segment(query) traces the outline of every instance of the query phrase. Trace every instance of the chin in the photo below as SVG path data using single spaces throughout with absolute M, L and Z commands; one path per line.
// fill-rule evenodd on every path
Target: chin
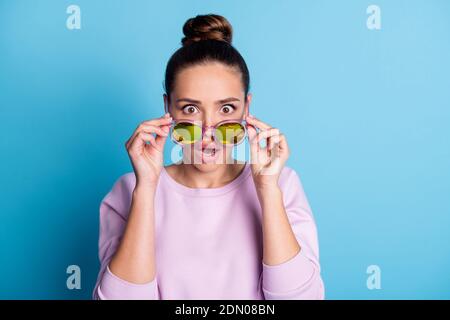
M 213 172 L 218 169 L 221 165 L 222 164 L 212 163 L 205 163 L 203 164 L 193 164 L 194 167 L 198 170 L 205 173 L 212 172 Z

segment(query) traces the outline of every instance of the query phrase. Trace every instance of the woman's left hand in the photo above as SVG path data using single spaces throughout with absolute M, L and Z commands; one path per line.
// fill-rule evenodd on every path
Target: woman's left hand
M 274 186 L 278 187 L 278 179 L 283 168 L 289 156 L 289 148 L 285 136 L 277 129 L 249 115 L 245 119 L 247 123 L 247 129 L 249 137 L 251 153 L 251 165 L 254 182 L 257 188 L 273 187 Z M 266 140 L 265 146 L 261 148 L 260 143 L 262 140 Z M 257 128 L 261 130 L 257 133 Z

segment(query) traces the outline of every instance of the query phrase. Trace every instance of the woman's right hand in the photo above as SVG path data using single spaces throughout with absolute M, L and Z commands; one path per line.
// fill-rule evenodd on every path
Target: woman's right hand
M 135 173 L 136 179 L 136 186 L 140 185 L 144 185 L 155 188 L 160 174 L 164 164 L 163 157 L 164 145 L 169 133 L 172 118 L 168 112 L 164 116 L 146 121 L 142 122 L 136 129 L 132 135 L 127 141 L 125 145 Z M 157 136 L 152 136 L 154 132 Z M 149 144 L 145 143 L 149 140 Z

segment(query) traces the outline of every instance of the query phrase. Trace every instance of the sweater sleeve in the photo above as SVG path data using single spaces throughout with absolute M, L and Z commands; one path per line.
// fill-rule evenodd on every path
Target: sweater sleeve
M 131 299 L 135 300 L 148 299 L 159 299 L 157 287 L 157 279 L 145 284 L 135 284 L 124 280 L 113 274 L 109 268 L 109 264 L 119 245 L 127 222 L 131 201 L 133 187 L 133 172 L 122 176 L 116 181 L 113 187 L 109 192 L 102 200 L 100 206 L 99 255 L 100 265 L 100 269 L 95 287 L 93 293 L 93 299 L 98 300 L 126 300 Z
M 299 252 L 293 257 L 283 263 L 276 265 L 267 265 L 262 261 L 262 289 L 266 300 L 317 299 L 324 299 L 324 285 L 320 274 L 319 253 L 317 230 L 315 222 L 307 199 L 300 180 L 296 172 L 292 168 L 285 167 L 284 172 L 280 177 L 279 184 L 283 194 L 283 199 L 287 216 L 297 240 L 301 248 Z

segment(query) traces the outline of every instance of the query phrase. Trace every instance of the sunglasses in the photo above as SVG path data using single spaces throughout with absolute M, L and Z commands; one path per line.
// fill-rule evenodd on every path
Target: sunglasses
M 208 128 L 212 128 L 212 138 L 216 141 L 226 146 L 234 146 L 238 145 L 244 140 L 247 135 L 247 131 L 245 123 L 245 120 L 241 121 L 235 120 L 228 120 L 222 121 L 212 126 L 202 126 L 201 122 L 189 120 L 179 120 L 175 121 L 172 121 L 170 133 L 171 138 L 177 145 L 190 145 L 201 141 L 205 131 Z

